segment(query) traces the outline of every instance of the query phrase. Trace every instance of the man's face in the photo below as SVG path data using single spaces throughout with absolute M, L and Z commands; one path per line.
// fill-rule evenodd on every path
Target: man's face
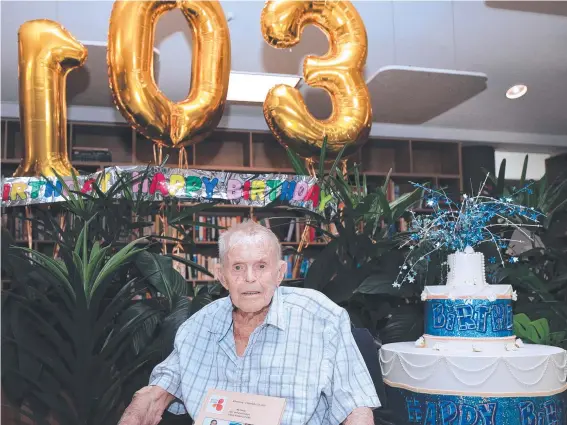
M 276 250 L 267 241 L 253 240 L 234 245 L 228 252 L 220 268 L 219 279 L 225 288 L 229 291 L 233 304 L 240 310 L 247 313 L 252 313 L 260 311 L 270 303 L 276 289 L 282 281 L 286 268 L 286 262 L 277 258 Z

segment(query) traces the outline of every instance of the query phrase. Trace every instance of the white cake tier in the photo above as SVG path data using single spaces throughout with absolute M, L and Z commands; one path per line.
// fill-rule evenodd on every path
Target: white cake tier
M 453 286 L 440 285 L 436 286 L 426 286 L 420 298 L 424 301 L 431 299 L 486 299 L 492 301 L 498 299 L 516 299 L 516 294 L 511 285 L 495 285 L 477 286 L 471 285 Z
M 482 253 L 476 253 L 472 248 L 467 247 L 464 252 L 459 252 L 448 255 L 447 261 L 449 269 L 447 279 L 447 286 L 453 287 L 468 286 L 486 286 L 484 256 Z
M 518 349 L 522 342 L 520 342 L 516 345 L 517 340 L 516 336 L 497 338 L 459 338 L 435 336 L 424 334 L 421 339 L 417 341 L 415 345 L 427 348 L 443 351 L 449 350 L 453 352 L 459 351 L 463 353 L 480 352 L 500 353 L 507 351 Z
M 413 342 L 402 342 L 383 345 L 380 351 L 380 362 L 385 383 L 391 386 L 405 388 L 420 392 L 427 393 L 455 395 L 466 394 L 481 396 L 486 395 L 501 396 L 528 395 L 532 396 L 539 395 L 556 394 L 567 389 L 566 379 L 567 371 L 567 351 L 556 347 L 537 345 L 525 345 L 515 351 L 501 350 L 497 352 L 491 351 L 482 352 L 440 351 L 430 348 L 416 348 Z

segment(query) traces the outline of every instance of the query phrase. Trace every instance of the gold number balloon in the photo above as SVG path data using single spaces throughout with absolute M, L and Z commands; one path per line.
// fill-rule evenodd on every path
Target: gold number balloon
M 66 77 L 70 71 L 82 65 L 87 57 L 87 49 L 59 24 L 49 20 L 42 19 L 29 21 L 21 25 L 18 35 L 18 48 L 20 121 L 24 142 L 24 158 L 13 176 L 53 176 L 55 170 L 59 175 L 70 176 L 73 169 L 68 157 L 67 133 Z
M 328 138 L 327 150 L 329 159 L 346 145 L 344 157 L 354 153 L 368 138 L 372 122 L 371 106 L 368 89 L 363 78 L 363 70 L 367 55 L 367 37 L 364 25 L 357 11 L 350 2 L 326 0 L 315 1 L 276 0 L 267 2 L 262 12 L 261 21 L 262 33 L 266 42 L 276 48 L 289 48 L 299 42 L 303 28 L 308 24 L 314 24 L 324 31 L 327 36 L 330 46 L 329 50 L 323 57 L 307 56 L 304 61 L 303 68 L 305 82 L 312 87 L 323 88 L 330 94 L 333 110 L 331 116 L 324 120 L 318 120 L 309 112 L 300 93 L 297 89 L 284 85 L 277 85 L 270 90 L 264 102 L 264 115 L 270 129 L 281 144 L 290 147 L 304 157 L 318 156 L 324 136 Z
M 160 145 L 182 146 L 203 140 L 217 125 L 222 116 L 226 100 L 230 70 L 230 40 L 228 26 L 221 5 L 216 1 L 129 1 L 115 1 L 111 15 L 108 42 L 108 61 L 110 85 L 116 105 L 127 121 L 137 130 Z M 175 103 L 168 99 L 160 90 L 155 81 L 153 71 L 153 48 L 156 23 L 161 14 L 178 7 L 187 19 L 193 35 L 193 55 L 190 93 L 184 101 Z

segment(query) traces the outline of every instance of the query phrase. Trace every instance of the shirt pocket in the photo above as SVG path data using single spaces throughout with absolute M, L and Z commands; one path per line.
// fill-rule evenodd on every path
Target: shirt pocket
M 304 376 L 292 374 L 273 374 L 263 377 L 260 382 L 260 388 L 264 394 L 275 397 L 286 398 L 286 412 L 293 413 L 293 419 L 297 420 L 309 418 L 315 410 L 319 401 L 321 394 L 317 382 L 310 381 L 309 376 Z

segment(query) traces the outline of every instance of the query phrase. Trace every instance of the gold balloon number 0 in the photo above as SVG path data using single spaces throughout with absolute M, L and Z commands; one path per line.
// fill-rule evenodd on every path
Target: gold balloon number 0
M 110 21 L 108 52 L 108 60 L 110 83 L 115 102 L 127 121 L 141 133 L 161 145 L 181 146 L 201 141 L 218 125 L 223 113 L 227 95 L 230 70 L 230 41 L 228 25 L 221 6 L 217 1 L 118 1 L 114 3 Z M 155 27 L 159 17 L 166 12 L 178 7 L 183 13 L 192 31 L 193 47 L 191 89 L 186 99 L 174 104 L 159 89 L 153 76 L 153 52 Z
M 159 145 L 183 146 L 203 140 L 219 123 L 225 106 L 230 72 L 230 40 L 227 22 L 218 1 L 144 1 L 115 1 L 110 21 L 108 48 L 109 81 L 115 104 L 130 125 Z M 298 91 L 288 86 L 276 86 L 269 93 L 264 103 L 264 115 L 270 128 L 280 143 L 292 147 L 305 157 L 318 156 L 323 138 L 328 137 L 328 150 L 332 155 L 346 145 L 345 156 L 353 152 L 367 138 L 371 123 L 371 110 L 368 92 L 362 74 L 367 52 L 366 32 L 360 17 L 350 2 L 277 0 L 267 2 L 261 17 L 262 32 L 267 42 L 276 47 L 289 47 L 299 42 L 301 31 L 306 24 L 312 23 L 322 28 L 328 35 L 331 50 L 322 58 L 308 56 L 304 64 L 304 77 L 309 86 L 324 88 L 331 94 L 334 112 L 327 120 L 317 121 L 308 111 Z M 87 49 L 59 24 L 49 20 L 35 20 L 24 23 L 20 28 L 18 39 L 19 50 L 20 115 L 25 146 L 25 155 L 14 176 L 54 175 L 53 170 L 62 175 L 70 175 L 72 167 L 67 154 L 66 76 L 70 71 L 81 66 L 87 58 Z M 178 7 L 186 18 L 193 34 L 193 54 L 190 92 L 184 101 L 173 103 L 158 88 L 153 73 L 153 50 L 155 25 L 161 14 Z
M 303 66 L 304 79 L 308 85 L 326 90 L 330 94 L 332 105 L 332 114 L 325 120 L 318 120 L 310 114 L 300 92 L 296 89 L 285 85 L 279 85 L 272 88 L 265 99 L 263 110 L 268 125 L 279 142 L 285 146 L 289 146 L 306 158 L 319 155 L 323 139 L 327 137 L 328 160 L 345 148 L 343 157 L 352 154 L 367 140 L 372 125 L 372 113 L 369 93 L 363 77 L 363 69 L 367 56 L 367 35 L 362 19 L 352 4 L 347 1 L 309 1 L 277 0 L 267 2 L 263 10 L 261 20 L 263 38 L 267 43 L 277 48 L 288 48 L 298 44 L 303 29 L 308 23 L 320 27 L 327 36 L 330 47 L 327 53 L 322 57 L 306 56 Z

